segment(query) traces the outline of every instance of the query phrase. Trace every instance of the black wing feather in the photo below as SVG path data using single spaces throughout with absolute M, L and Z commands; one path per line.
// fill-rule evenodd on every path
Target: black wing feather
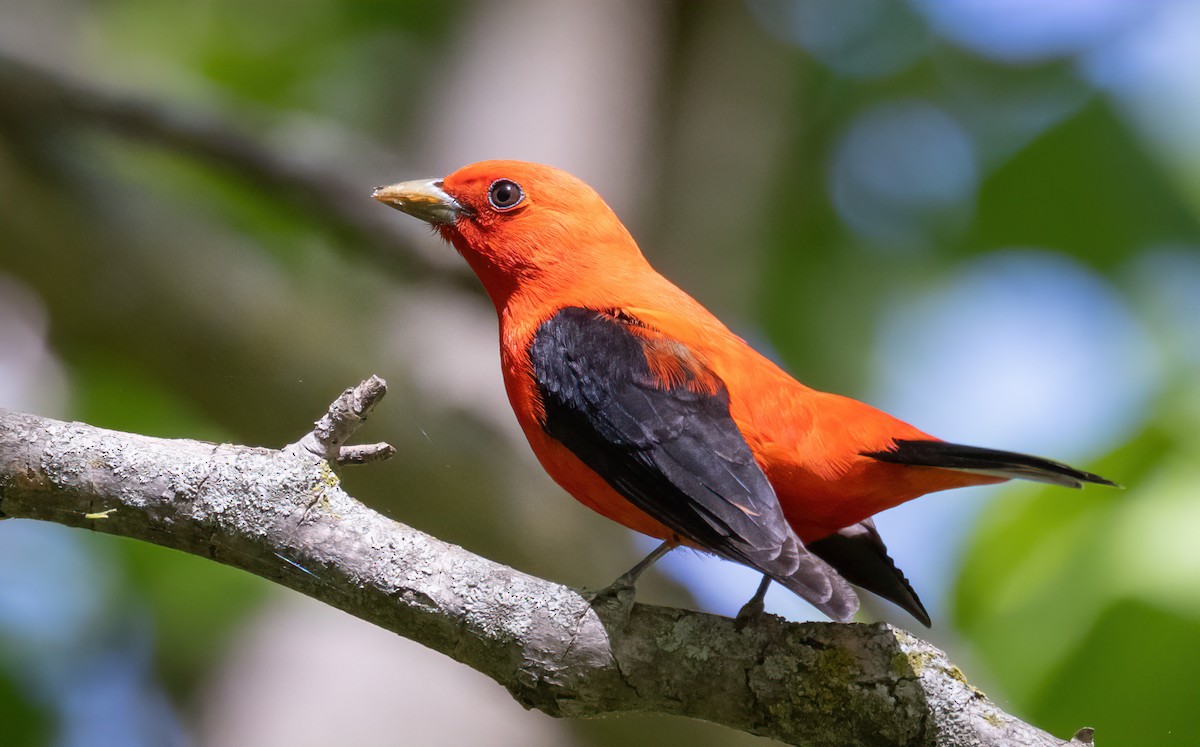
M 837 619 L 848 619 L 858 607 L 854 592 L 826 563 L 806 550 L 784 519 L 773 490 L 729 413 L 729 394 L 722 384 L 715 393 L 696 385 L 694 372 L 685 371 L 683 380 L 666 384 L 652 372 L 645 347 L 646 338 L 635 333 L 631 317 L 569 306 L 538 327 L 529 353 L 545 413 L 543 428 L 633 504 L 676 533 L 720 555 L 758 569 Z

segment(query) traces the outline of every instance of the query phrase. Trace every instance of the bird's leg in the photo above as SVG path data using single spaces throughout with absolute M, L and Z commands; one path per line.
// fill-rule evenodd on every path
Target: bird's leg
M 754 595 L 737 613 L 735 625 L 739 630 L 758 619 L 765 613 L 764 600 L 772 579 L 768 576 L 764 575 L 757 590 Z
M 667 539 L 628 571 L 620 576 L 610 585 L 594 593 L 591 597 L 591 603 L 593 607 L 601 605 L 610 606 L 616 606 L 620 619 L 627 620 L 631 611 L 634 598 L 636 581 L 644 572 L 665 554 L 677 546 L 678 542 L 673 539 Z
M 616 579 L 605 591 L 612 589 L 618 590 L 633 589 L 639 577 L 658 560 L 678 544 L 673 540 L 666 540 L 624 574 Z

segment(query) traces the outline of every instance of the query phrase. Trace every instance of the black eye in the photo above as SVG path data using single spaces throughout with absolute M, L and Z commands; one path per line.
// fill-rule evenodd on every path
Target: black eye
M 521 187 L 513 181 L 505 179 L 501 179 L 492 183 L 489 189 L 488 196 L 489 202 L 495 209 L 503 211 L 515 207 L 525 198 Z

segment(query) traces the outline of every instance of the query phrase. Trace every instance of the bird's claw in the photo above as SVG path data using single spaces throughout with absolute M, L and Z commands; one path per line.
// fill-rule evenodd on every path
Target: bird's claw
M 743 630 L 749 626 L 756 624 L 765 617 L 765 606 L 763 600 L 757 597 L 748 602 L 740 609 L 735 618 L 735 629 L 739 631 Z
M 624 575 L 605 588 L 590 593 L 586 595 L 591 607 L 599 611 L 603 610 L 608 618 L 618 621 L 621 627 L 625 627 L 628 623 L 636 597 L 636 591 L 634 583 Z
M 741 631 L 751 624 L 756 623 L 765 616 L 765 597 L 772 581 L 769 576 L 764 575 L 754 595 L 739 611 L 735 619 L 735 629 Z

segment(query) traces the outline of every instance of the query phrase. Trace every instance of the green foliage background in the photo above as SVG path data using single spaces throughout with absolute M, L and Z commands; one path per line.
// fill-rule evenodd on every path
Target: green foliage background
M 1108 282 L 1152 338 L 1156 384 L 1135 429 L 1089 467 L 1127 485 L 1123 492 L 1007 487 L 972 523 L 948 608 L 933 635 L 983 688 L 1016 714 L 1060 736 L 1091 724 L 1103 746 L 1192 744 L 1200 722 L 1194 704 L 1200 652 L 1200 554 L 1192 535 L 1200 524 L 1200 304 L 1137 270 L 1140 257 L 1163 243 L 1176 246 L 1178 288 L 1200 289 L 1198 163 L 1160 140 L 1080 71 L 1080 60 L 1065 52 L 1018 60 L 991 59 L 947 37 L 912 4 L 848 3 L 878 16 L 841 47 L 847 55 L 913 45 L 912 62 L 868 76 L 847 74 L 834 53 L 813 54 L 769 22 L 786 2 L 629 4 L 629 23 L 653 27 L 653 68 L 624 74 L 653 80 L 637 132 L 601 121 L 603 136 L 575 146 L 583 163 L 601 163 L 630 136 L 644 144 L 636 167 L 602 185 L 658 266 L 815 386 L 866 398 L 879 374 L 877 332 L 899 298 L 920 297 L 979 258 L 1009 247 L 1044 247 L 1089 269 Z M 485 61 L 470 57 L 470 45 L 498 31 L 505 12 L 485 3 L 430 4 L 355 0 L 294 2 L 2 1 L 0 21 L 0 288 L 47 345 L 38 382 L 1 404 L 148 434 L 272 445 L 293 441 L 341 388 L 372 372 L 386 376 L 393 389 L 369 436 L 396 444 L 400 459 L 346 476 L 349 491 L 407 523 L 527 571 L 577 585 L 596 585 L 621 571 L 638 553 L 626 534 L 572 505 L 537 469 L 497 408 L 481 407 L 470 393 L 431 397 L 423 343 L 449 315 L 488 332 L 489 307 L 448 251 L 375 205 L 373 226 L 334 214 L 299 186 L 255 176 L 253 168 L 114 123 L 97 111 L 64 107 L 38 82 L 39 69 L 57 70 L 86 88 L 147 103 L 191 125 L 210 122 L 306 173 L 335 177 L 365 203 L 373 184 L 453 170 L 431 143 L 466 64 L 492 71 L 476 110 L 457 114 L 484 120 L 498 156 L 510 155 L 506 138 L 547 114 L 537 109 L 490 121 L 490 102 L 527 63 L 517 48 Z M 248 621 L 279 594 L 264 582 L 202 560 L 111 538 L 79 536 L 91 576 L 56 593 L 99 595 L 70 651 L 93 652 L 131 635 L 151 646 L 148 689 L 162 688 L 182 744 L 210 694 L 204 686 Z M 916 216 L 914 236 L 867 237 L 849 225 L 829 195 L 830 164 L 854 120 L 872 106 L 911 99 L 936 102 L 964 122 L 1002 116 L 1021 96 L 1037 94 L 1059 104 L 1061 115 L 980 161 L 975 193 Z M 63 651 L 11 635 L 0 641 L 0 744 L 155 744 L 151 726 L 108 739 L 66 731 L 68 716 L 39 671 Z M 691 721 L 632 717 L 568 727 L 575 743 L 725 744 L 756 741 Z M 659 602 L 691 604 L 688 590 L 661 576 L 641 590 Z M 46 562 L 36 542 L 0 581 Z M 553 4 L 513 3 L 504 9 L 535 20 Z M 477 376 L 484 397 L 499 394 L 495 370 L 479 368 Z M 796 3 L 820 25 L 834 1 Z M 625 37 L 613 35 L 610 64 L 619 65 Z

